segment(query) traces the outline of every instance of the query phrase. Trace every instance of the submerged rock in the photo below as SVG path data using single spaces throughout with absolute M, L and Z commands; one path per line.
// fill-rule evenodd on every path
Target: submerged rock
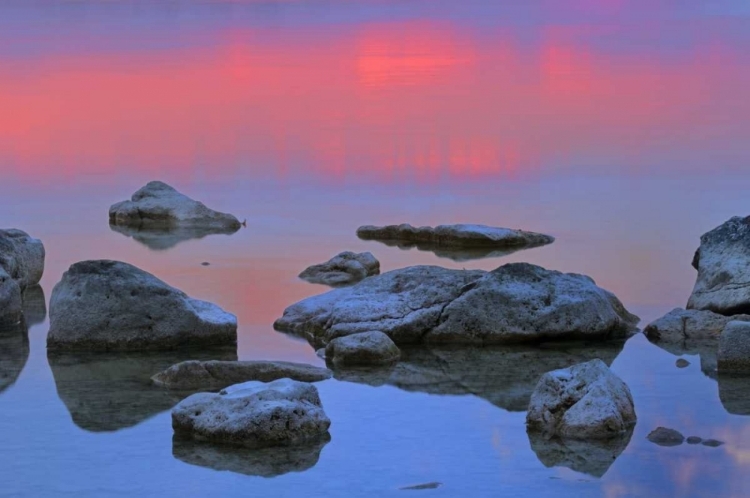
M 355 365 L 386 365 L 398 361 L 400 357 L 400 350 L 387 335 L 378 331 L 370 331 L 337 338 L 328 343 L 325 353 L 326 360 L 338 366 Z
M 298 277 L 311 283 L 328 285 L 333 287 L 353 284 L 362 280 L 367 277 L 380 274 L 380 263 L 370 252 L 356 253 L 346 251 L 341 253 L 324 263 L 311 266 L 304 270 Z
M 32 238 L 25 232 L 15 229 L 0 230 L 0 324 L 8 325 L 18 323 L 21 319 L 23 311 L 22 300 L 22 295 L 27 288 L 37 285 L 41 279 L 44 271 L 45 251 L 43 244 L 37 239 Z
M 168 285 L 154 276 L 129 264 L 115 261 L 99 260 L 73 264 L 54 288 L 50 303 L 50 328 L 46 344 L 49 350 L 142 350 L 171 349 L 184 346 L 216 346 L 236 344 L 237 318 L 211 303 L 191 298 L 184 293 Z
M 130 200 L 115 204 L 108 210 L 111 225 L 140 226 L 158 226 L 165 227 L 181 225 L 185 226 L 210 227 L 225 230 L 238 230 L 241 226 L 239 220 L 234 216 L 209 209 L 202 203 L 192 199 L 163 182 L 155 181 L 149 183 L 134 194 Z
M 326 434 L 313 443 L 299 446 L 289 446 L 253 449 L 228 445 L 218 445 L 181 438 L 176 435 L 173 439 L 173 456 L 177 459 L 186 463 L 218 471 L 225 471 L 252 476 L 270 478 L 293 472 L 303 472 L 312 468 L 317 464 L 322 450 L 330 440 L 330 436 Z
M 180 390 L 218 390 L 236 384 L 249 381 L 268 382 L 283 378 L 287 378 L 304 382 L 316 382 L 331 378 L 332 372 L 327 369 L 304 364 L 279 361 L 202 361 L 191 360 L 174 365 L 152 377 L 154 384 L 163 387 Z
M 750 322 L 731 321 L 724 329 L 719 339 L 718 356 L 718 371 L 724 373 L 741 373 L 745 374 L 750 373 Z
M 687 340 L 718 339 L 726 324 L 733 320 L 750 321 L 750 315 L 739 315 L 730 317 L 705 310 L 687 310 L 676 308 L 663 317 L 656 320 L 645 327 L 644 333 L 651 342 L 669 342 L 680 343 Z
M 143 245 L 154 251 L 161 251 L 168 250 L 185 241 L 201 239 L 210 235 L 231 235 L 237 232 L 240 228 L 231 226 L 209 226 L 205 227 L 187 226 L 162 227 L 156 226 L 142 226 L 136 227 L 115 225 L 111 224 L 110 229 L 125 236 L 129 237 Z
M 512 229 L 473 224 L 440 225 L 435 227 L 414 227 L 408 224 L 379 226 L 362 226 L 356 231 L 359 238 L 366 240 L 397 240 L 411 242 L 420 242 L 449 247 L 490 247 L 499 248 L 546 244 L 554 242 L 554 237 L 538 233 Z
M 541 433 L 551 437 L 555 436 L 571 439 L 604 439 L 618 436 L 631 430 L 637 420 L 632 397 L 628 387 L 621 379 L 611 372 L 605 363 L 597 359 L 588 362 L 548 373 L 542 376 L 532 395 L 526 420 L 529 431 Z
M 561 273 L 525 263 L 515 263 L 502 266 L 491 272 L 454 270 L 431 266 L 415 266 L 371 277 L 351 287 L 335 289 L 324 294 L 311 297 L 287 308 L 274 325 L 277 330 L 304 337 L 316 348 L 324 346 L 337 337 L 375 330 L 384 331 L 396 344 L 427 343 L 496 344 L 568 339 L 609 339 L 626 337 L 635 332 L 638 318 L 628 312 L 613 294 L 596 286 L 593 280 L 583 275 Z
M 549 468 L 554 467 L 565 467 L 580 473 L 584 473 L 599 478 L 603 477 L 615 461 L 627 447 L 631 439 L 633 431 L 632 429 L 608 439 L 581 440 L 565 438 L 548 438 L 537 432 L 528 432 L 531 448 L 542 464 Z
M 196 440 L 238 445 L 254 448 L 280 446 L 304 445 L 327 437 L 330 420 L 324 412 L 317 390 L 314 385 L 281 378 L 271 383 L 249 382 L 229 387 L 218 394 L 202 393 L 191 395 L 172 410 L 172 423 L 175 434 Z
M 697 281 L 686 308 L 708 310 L 727 315 L 732 315 L 750 312 L 750 217 L 734 217 L 702 236 L 700 246 L 695 255 L 693 265 L 698 271 Z
M 673 429 L 659 427 L 653 431 L 646 437 L 649 441 L 660 446 L 668 447 L 681 445 L 685 441 L 685 437 L 679 432 Z

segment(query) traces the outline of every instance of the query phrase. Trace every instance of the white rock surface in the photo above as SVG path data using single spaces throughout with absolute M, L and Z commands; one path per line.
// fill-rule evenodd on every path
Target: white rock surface
M 554 242 L 554 237 L 548 235 L 520 230 L 473 224 L 440 225 L 435 227 L 414 227 L 408 224 L 377 226 L 362 226 L 357 231 L 358 237 L 367 240 L 398 240 L 410 242 L 425 242 L 448 247 L 507 247 L 548 244 Z
M 337 366 L 387 365 L 400 360 L 400 350 L 386 334 L 378 331 L 370 331 L 337 338 L 328 343 L 325 354 L 326 360 Z
M 360 281 L 367 277 L 380 274 L 380 263 L 370 252 L 356 253 L 350 251 L 346 251 L 341 253 L 324 263 L 311 266 L 304 270 L 298 277 L 312 283 L 317 283 L 336 287 L 337 286 L 349 285 Z
M 718 369 L 721 374 L 728 373 L 750 373 L 750 323 L 741 321 L 733 321 L 728 323 L 722 332 L 719 340 L 718 357 Z

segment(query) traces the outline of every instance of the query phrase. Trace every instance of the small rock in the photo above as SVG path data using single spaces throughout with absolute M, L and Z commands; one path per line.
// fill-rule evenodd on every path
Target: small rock
M 684 359 L 681 358 L 677 360 L 676 361 L 675 363 L 678 368 L 685 368 L 689 366 L 690 364 L 690 362 Z
M 392 363 L 400 359 L 400 350 L 386 334 L 378 331 L 370 331 L 337 338 L 328 343 L 325 352 L 325 358 L 338 366 L 355 365 L 383 365 Z
M 720 373 L 746 373 L 750 372 L 750 322 L 732 321 L 727 324 L 722 333 L 719 340 L 718 357 L 718 368 Z
M 311 266 L 304 270 L 298 277 L 312 283 L 322 284 L 332 286 L 337 286 L 350 285 L 360 281 L 367 277 L 380 274 L 380 263 L 370 252 L 358 253 L 354 253 L 349 251 L 345 251 L 334 257 L 325 263 Z
M 658 445 L 668 447 L 681 445 L 685 441 L 685 437 L 679 432 L 675 430 L 662 427 L 659 427 L 650 433 L 647 437 L 649 441 Z
M 400 488 L 400 490 L 421 490 L 436 489 L 442 486 L 442 483 L 438 482 L 431 482 L 429 483 L 421 484 L 417 485 L 404 487 Z
M 201 265 L 204 266 L 210 266 L 210 263 L 208 262 L 202 262 Z
M 709 447 L 717 447 L 721 446 L 725 443 L 724 442 L 713 439 L 709 439 L 702 442 L 702 445 Z
M 691 436 L 686 439 L 686 442 L 691 445 L 695 445 L 699 444 L 703 441 L 701 437 L 693 436 Z
M 23 313 L 22 298 L 25 289 L 37 285 L 43 276 L 45 257 L 45 249 L 40 240 L 32 238 L 26 233 L 20 230 L 12 229 L 0 230 L 0 325 L 10 325 L 18 323 L 21 319 Z

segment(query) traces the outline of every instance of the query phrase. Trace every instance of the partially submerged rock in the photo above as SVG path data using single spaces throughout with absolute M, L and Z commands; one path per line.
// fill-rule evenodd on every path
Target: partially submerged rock
M 187 346 L 220 346 L 236 344 L 237 318 L 211 303 L 191 298 L 181 291 L 168 285 L 154 276 L 129 264 L 115 261 L 101 260 L 73 264 L 54 288 L 50 303 L 50 328 L 46 344 L 49 350 L 161 350 Z
M 420 242 L 449 247 L 491 247 L 498 248 L 546 244 L 554 242 L 554 237 L 548 235 L 520 230 L 473 224 L 440 225 L 435 227 L 414 227 L 408 224 L 379 226 L 363 226 L 357 229 L 358 237 L 365 240 L 394 240 L 410 242 Z
M 707 310 L 726 315 L 733 315 L 750 312 L 750 217 L 733 217 L 722 225 L 701 236 L 701 242 L 693 260 L 693 265 L 698 271 L 697 281 L 686 308 Z
M 567 438 L 548 438 L 537 432 L 528 432 L 531 448 L 542 464 L 549 468 L 554 467 L 565 467 L 580 473 L 584 473 L 599 478 L 603 477 L 616 460 L 627 447 L 631 439 L 633 431 L 631 429 L 617 436 L 605 439 L 579 440 Z
M 332 372 L 327 369 L 304 364 L 280 361 L 202 361 L 190 360 L 174 365 L 152 377 L 154 384 L 159 386 L 177 390 L 218 390 L 232 385 L 250 381 L 268 382 L 283 378 L 287 378 L 304 382 L 316 382 L 331 378 Z
M 111 224 L 110 229 L 134 240 L 154 251 L 163 251 L 168 250 L 185 241 L 201 239 L 210 235 L 231 235 L 237 232 L 239 228 L 232 226 L 182 226 L 164 227 L 147 225 L 138 227 L 115 225 Z
M 648 434 L 647 439 L 651 442 L 660 446 L 671 447 L 680 445 L 685 441 L 685 437 L 680 432 L 673 429 L 659 427 Z
M 386 365 L 398 361 L 400 357 L 400 350 L 386 334 L 378 331 L 370 331 L 337 338 L 328 343 L 325 354 L 326 360 L 338 366 L 365 365 Z
M 529 431 L 570 439 L 604 439 L 621 435 L 630 430 L 636 422 L 636 416 L 632 396 L 627 385 L 608 368 L 602 361 L 597 359 L 565 369 L 550 372 L 542 376 L 531 398 L 526 420 Z
M 271 383 L 251 382 L 231 386 L 218 394 L 206 393 L 195 394 L 187 398 L 172 410 L 172 423 L 176 435 L 202 441 L 237 445 L 254 448 L 278 446 L 291 446 L 308 444 L 326 437 L 331 422 L 324 412 L 317 390 L 314 385 L 281 378 Z
M 690 362 L 682 358 L 679 358 L 675 363 L 678 369 L 679 368 L 685 368 L 689 366 L 690 364 Z
M 311 266 L 304 270 L 298 277 L 312 283 L 328 285 L 333 287 L 353 284 L 362 280 L 367 277 L 380 274 L 380 263 L 370 252 L 356 253 L 350 251 L 346 251 L 341 253 L 324 263 Z
M 718 355 L 718 366 L 719 372 L 726 373 L 750 373 L 750 322 L 736 321 L 732 321 L 727 324 L 722 333 L 719 340 Z
M 750 315 L 739 315 L 731 317 L 705 310 L 701 310 L 676 308 L 667 314 L 646 326 L 643 332 L 651 342 L 672 342 L 679 343 L 689 340 L 718 339 L 726 324 L 733 320 L 750 321 Z
M 46 308 L 44 294 L 40 286 L 36 285 L 28 288 L 23 294 L 22 305 L 23 315 L 19 321 L 4 323 L 0 323 L 0 394 L 14 384 L 25 367 L 30 353 L 28 333 L 30 327 L 44 321 L 46 317 Z
M 589 339 L 601 340 L 626 337 L 635 332 L 638 317 L 630 314 L 613 294 L 599 287 L 588 277 L 576 274 L 566 274 L 523 263 L 514 263 L 502 266 L 491 272 L 476 270 L 454 270 L 433 266 L 414 266 L 371 277 L 351 287 L 337 289 L 304 300 L 288 308 L 274 326 L 278 330 L 304 337 L 316 348 L 324 346 L 337 337 L 375 330 L 383 331 L 398 345 L 416 343 L 503 344 L 550 340 Z
M 686 440 L 687 444 L 692 445 L 700 444 L 703 440 L 701 437 L 693 436 L 691 436 L 686 438 Z
M 241 226 L 239 220 L 234 216 L 209 209 L 202 203 L 192 199 L 163 182 L 155 181 L 149 183 L 134 194 L 130 200 L 114 204 L 109 211 L 110 224 L 140 227 L 145 226 L 167 227 L 176 226 L 212 227 L 221 230 L 238 230 Z
M 44 271 L 45 251 L 43 244 L 37 239 L 32 238 L 25 232 L 15 229 L 0 230 L 0 324 L 8 325 L 18 323 L 21 319 L 23 310 L 22 301 L 22 295 L 27 288 L 37 285 L 41 279 Z

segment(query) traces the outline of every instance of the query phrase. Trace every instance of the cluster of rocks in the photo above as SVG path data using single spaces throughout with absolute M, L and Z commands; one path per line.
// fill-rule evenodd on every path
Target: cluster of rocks
M 658 428 L 649 433 L 647 437 L 649 441 L 660 446 L 669 447 L 677 446 L 681 445 L 685 442 L 690 445 L 696 445 L 700 444 L 709 447 L 718 447 L 725 444 L 721 441 L 713 439 L 705 439 L 695 436 L 686 437 L 677 430 L 661 427 Z

